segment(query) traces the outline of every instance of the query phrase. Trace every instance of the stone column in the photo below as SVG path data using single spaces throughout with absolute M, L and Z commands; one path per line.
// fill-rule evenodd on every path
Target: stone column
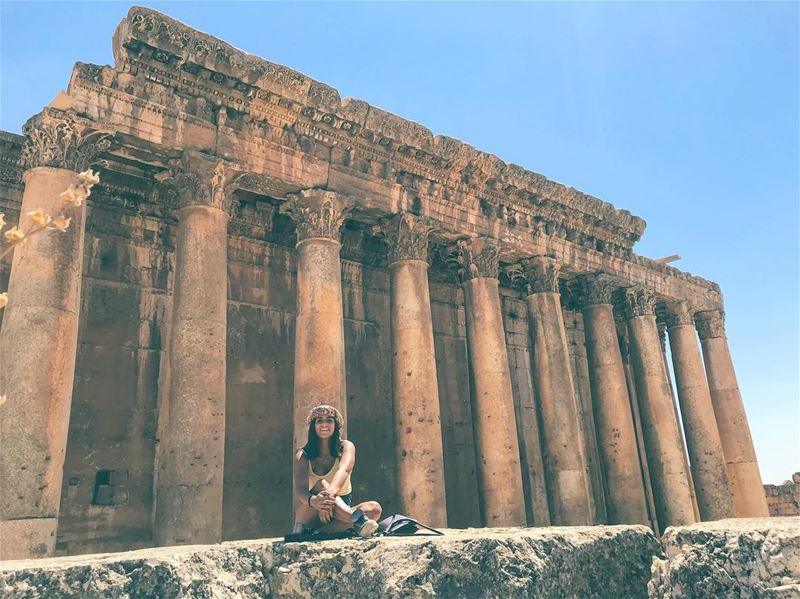
M 38 558 L 53 555 L 55 546 L 77 347 L 86 208 L 85 204 L 69 210 L 72 221 L 66 232 L 48 231 L 40 233 L 15 248 L 0 341 L 0 394 L 8 396 L 0 410 L 0 559 Z M 97 154 L 109 146 L 108 136 L 90 131 L 86 122 L 69 118 L 61 111 L 47 109 L 24 124 L 23 131 L 26 138 L 22 156 L 25 186 L 20 213 L 20 227 L 27 231 L 31 223 L 28 213 L 39 208 L 54 217 L 64 212 L 64 200 L 58 196 L 76 181 L 76 172 L 86 169 Z
M 499 294 L 499 270 L 497 242 L 489 238 L 480 238 L 469 241 L 463 240 L 458 243 L 461 281 L 464 289 L 467 338 L 472 377 L 474 382 L 472 412 L 483 523 L 487 527 L 525 526 L 526 518 L 512 388 Z
M 185 152 L 174 179 L 167 183 L 178 193 L 179 202 L 169 346 L 169 392 L 159 428 L 161 434 L 158 458 L 154 536 L 159 546 L 221 542 L 225 430 L 227 303 L 227 229 L 231 199 L 226 185 L 231 171 L 222 161 L 210 159 L 196 152 Z
M 306 444 L 308 427 L 304 421 L 310 409 L 319 404 L 333 405 L 342 413 L 346 424 L 346 380 L 340 250 L 340 229 L 353 203 L 344 195 L 329 191 L 310 189 L 292 195 L 280 209 L 295 220 L 297 235 L 297 300 L 295 344 L 293 448 L 301 447 Z
M 617 285 L 609 276 L 601 275 L 584 276 L 581 281 L 585 338 L 597 437 L 605 477 L 608 518 L 610 524 L 638 524 L 649 525 L 646 496 L 627 384 L 612 306 L 612 293 Z
M 673 405 L 669 379 L 661 348 L 654 310 L 656 300 L 649 291 L 639 286 L 627 290 L 628 327 L 630 335 L 631 354 L 637 386 L 640 415 L 658 522 L 662 531 L 668 526 L 683 525 L 693 523 L 695 519 L 690 487 L 683 453 L 681 437 Z
M 674 302 L 667 307 L 667 322 L 674 372 L 684 429 L 700 516 L 703 521 L 724 519 L 733 516 L 731 495 L 721 441 L 715 418 L 709 390 L 698 345 L 692 312 L 686 302 Z
M 561 309 L 558 283 L 560 266 L 555 260 L 542 256 L 522 261 L 529 287 L 527 302 L 534 368 L 533 378 L 541 413 L 544 464 L 552 525 L 589 525 L 593 523 L 590 489 L 578 420 L 578 412 L 565 329 Z
M 446 501 L 440 412 L 428 278 L 428 236 L 431 226 L 422 218 L 406 213 L 401 213 L 384 222 L 382 227 L 389 246 L 388 260 L 391 277 L 391 312 L 393 368 L 394 419 L 396 432 L 398 511 L 404 514 L 417 513 L 426 517 L 434 527 L 447 527 Z
M 696 316 L 696 324 L 701 342 L 706 374 L 714 412 L 720 437 L 733 499 L 733 513 L 735 517 L 765 517 L 769 515 L 761 477 L 741 395 L 732 362 L 725 331 L 723 310 L 699 312 Z

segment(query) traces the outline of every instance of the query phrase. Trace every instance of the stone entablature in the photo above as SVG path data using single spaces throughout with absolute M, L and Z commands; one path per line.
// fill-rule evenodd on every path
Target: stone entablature
M 338 91 L 293 70 L 241 51 L 218 39 L 193 29 L 163 14 L 142 7 L 133 7 L 115 34 L 114 51 L 117 69 L 129 72 L 159 64 L 176 86 L 268 121 L 277 118 L 281 125 L 301 125 L 303 132 L 345 148 L 355 146 L 396 160 L 406 172 L 452 186 L 464 185 L 478 189 L 486 210 L 509 211 L 509 218 L 526 218 L 525 210 L 517 210 L 526 204 L 541 205 L 545 210 L 561 207 L 564 218 L 577 211 L 583 215 L 578 227 L 581 232 L 593 226 L 611 231 L 620 246 L 630 248 L 644 231 L 644 221 L 625 210 L 616 210 L 612 205 L 514 165 L 507 165 L 495 156 L 481 152 L 455 139 L 433 135 L 427 128 L 354 99 L 341 100 Z
M 128 146 L 118 153 L 127 159 L 123 171 L 136 170 L 129 159 L 144 151 L 152 158 L 163 157 L 164 169 L 180 148 L 214 149 L 218 154 L 243 165 L 248 181 L 240 181 L 238 187 L 279 199 L 302 188 L 326 186 L 330 190 L 356 194 L 359 217 L 371 222 L 394 212 L 391 205 L 413 210 L 416 205 L 438 222 L 441 237 L 490 235 L 499 239 L 501 260 L 507 262 L 533 255 L 550 255 L 562 260 L 564 274 L 603 271 L 618 275 L 622 283 L 644 284 L 666 298 L 689 298 L 706 310 L 722 303 L 715 284 L 633 253 L 630 248 L 643 232 L 643 221 L 611 205 L 484 154 L 447 137 L 433 137 L 427 129 L 356 100 L 339 101 L 338 92 L 295 72 L 235 50 L 231 46 L 148 9 L 133 8 L 115 35 L 116 68 L 77 64 L 69 88 L 73 109 L 119 131 Z M 151 160 L 143 172 L 131 173 L 146 180 L 157 160 Z

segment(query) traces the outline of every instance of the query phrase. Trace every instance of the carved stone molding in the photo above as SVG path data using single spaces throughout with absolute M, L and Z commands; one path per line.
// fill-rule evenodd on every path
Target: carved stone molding
M 471 239 L 462 239 L 457 242 L 457 262 L 459 266 L 459 277 L 462 282 L 477 278 L 499 278 L 498 242 L 494 239 L 489 237 L 480 237 Z
M 528 293 L 531 294 L 543 292 L 559 292 L 559 285 L 560 263 L 552 258 L 542 256 L 538 256 L 533 258 L 523 260 L 522 265 L 529 285 Z
M 688 301 L 677 301 L 667 303 L 665 316 L 666 322 L 666 326 L 669 328 L 685 325 L 694 325 L 694 311 Z
M 111 147 L 111 138 L 109 134 L 92 129 L 89 122 L 63 111 L 47 108 L 26 122 L 22 129 L 25 140 L 19 159 L 22 169 L 26 170 L 36 167 L 55 167 L 81 172 L 98 162 L 100 154 Z
M 433 227 L 432 219 L 422 216 L 416 216 L 408 212 L 402 212 L 380 222 L 380 226 L 389 248 L 387 262 L 391 264 L 401 260 L 419 260 L 428 262 L 428 246 L 429 234 Z
M 181 159 L 174 162 L 170 170 L 171 177 L 165 180 L 163 184 L 168 190 L 176 195 L 176 204 L 178 209 L 193 206 L 204 206 L 216 208 L 225 211 L 230 216 L 235 208 L 233 196 L 237 181 L 243 174 L 228 163 L 223 160 L 192 151 L 185 151 Z
M 695 315 L 695 324 L 697 328 L 698 334 L 701 340 L 712 338 L 720 338 L 725 337 L 725 317 L 724 310 L 719 309 L 699 312 Z
M 307 239 L 318 238 L 326 238 L 340 242 L 341 227 L 348 213 L 353 209 L 354 201 L 346 195 L 335 192 L 317 189 L 307 189 L 295 194 L 290 194 L 286 203 L 281 206 L 280 211 L 290 216 L 296 222 L 297 244 Z
M 654 294 L 649 290 L 643 287 L 635 286 L 627 289 L 625 293 L 625 302 L 626 314 L 628 318 L 640 316 L 647 316 L 655 314 L 655 309 L 656 299 Z
M 613 294 L 620 284 L 607 274 L 601 273 L 594 274 L 582 275 L 579 279 L 579 286 L 580 302 L 582 307 L 604 304 L 608 304 L 613 305 Z

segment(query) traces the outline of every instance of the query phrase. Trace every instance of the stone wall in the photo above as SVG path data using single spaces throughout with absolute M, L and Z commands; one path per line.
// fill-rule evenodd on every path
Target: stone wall
M 780 485 L 776 485 L 766 484 L 764 488 L 770 515 L 774 517 L 791 516 L 800 516 L 800 473 L 797 472 L 792 475 L 791 481 L 787 481 Z

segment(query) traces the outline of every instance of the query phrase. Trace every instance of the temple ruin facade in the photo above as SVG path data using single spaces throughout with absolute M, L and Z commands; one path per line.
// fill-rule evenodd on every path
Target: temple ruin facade
M 385 514 L 407 513 L 432 526 L 528 526 L 640 523 L 655 528 L 730 517 L 768 516 L 767 503 L 725 333 L 722 293 L 716 284 L 633 252 L 646 227 L 641 217 L 358 100 L 288 68 L 257 58 L 150 9 L 133 7 L 113 35 L 114 67 L 76 63 L 66 91 L 26 123 L 21 134 L 1 133 L 0 208 L 11 222 L 25 222 L 29 211 L 53 204 L 79 172 L 91 166 L 102 178 L 66 233 L 46 233 L 21 246 L 0 267 L 0 288 L 9 290 L 0 336 L 0 392 L 8 397 L 0 412 L 0 531 L 3 559 L 275 536 L 289 531 L 292 514 L 292 454 L 305 441 L 307 408 L 320 403 L 335 404 L 346 416 L 345 434 L 358 445 L 353 495 L 382 502 Z

